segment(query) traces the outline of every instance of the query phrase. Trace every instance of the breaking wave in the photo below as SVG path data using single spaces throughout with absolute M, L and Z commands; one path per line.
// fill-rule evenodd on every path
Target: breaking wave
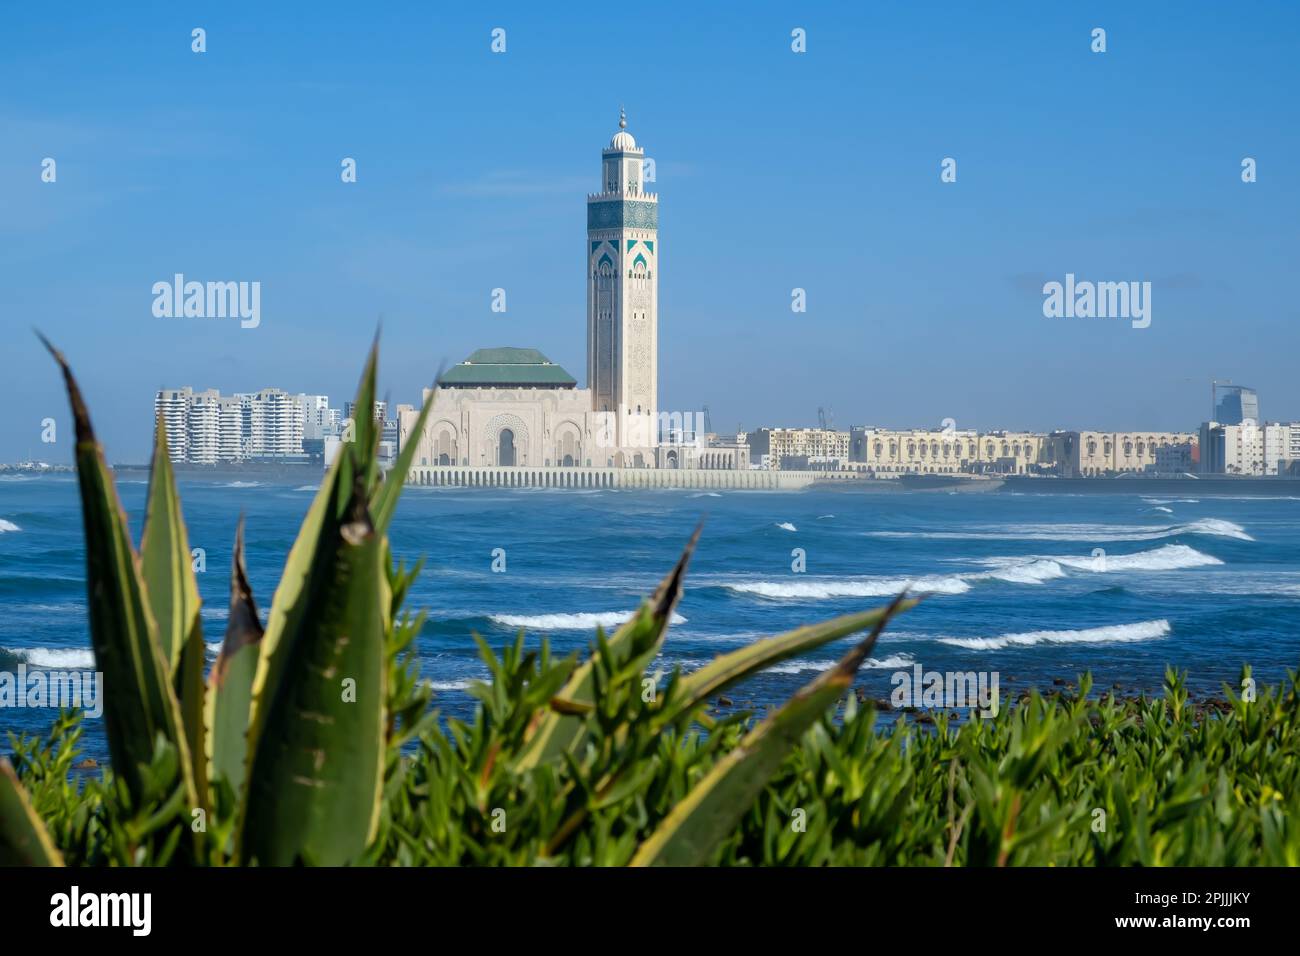
M 958 575 L 938 577 L 822 580 L 730 582 L 723 585 L 728 589 L 739 593 L 777 599 L 795 599 L 804 598 L 823 599 L 843 597 L 874 597 L 893 596 L 906 589 L 924 593 L 947 594 L 961 594 L 969 590 L 970 585 Z
M 618 626 L 630 619 L 634 611 L 619 612 L 565 613 L 534 615 L 490 615 L 490 620 L 506 627 L 545 631 L 564 630 L 590 630 L 599 626 L 607 629 Z M 673 625 L 685 624 L 687 619 L 674 612 L 671 621 Z
M 985 572 L 988 576 L 1017 583 L 1035 583 L 1064 576 L 1063 568 L 1087 572 L 1106 573 L 1129 571 L 1161 571 L 1223 565 L 1221 560 L 1185 545 L 1164 545 L 1158 548 L 1133 554 L 1105 554 L 1096 556 L 1074 555 L 1035 556 L 1030 558 L 986 558 L 983 563 L 996 567 L 993 571 Z
M 793 660 L 783 662 L 764 668 L 763 673 L 795 674 L 807 671 L 825 671 L 836 665 L 839 661 L 833 660 L 816 661 Z M 862 669 L 893 669 L 910 667 L 914 662 L 913 658 L 906 654 L 895 654 L 881 659 L 869 658 L 861 664 Z
M 34 667 L 57 669 L 92 669 L 95 663 L 93 651 L 89 649 L 71 648 L 0 648 L 0 663 L 25 663 Z
M 22 531 L 20 527 L 12 522 L 4 519 L 0 519 L 0 533 L 9 532 L 15 532 Z
M 470 684 L 470 679 L 460 679 L 462 680 L 439 681 L 426 680 L 426 686 L 435 691 L 442 691 L 463 690 L 468 688 Z
M 1159 548 L 1130 555 L 1106 555 L 1102 558 L 1073 557 L 1059 556 L 1052 559 L 1066 566 L 1080 570 L 1107 573 L 1122 571 L 1162 571 L 1222 565 L 1224 561 L 1185 545 L 1165 545 Z
M 797 531 L 796 526 L 789 522 L 783 522 L 776 525 L 776 527 L 780 528 L 787 531 L 793 532 Z
M 1047 630 L 1005 634 L 995 637 L 981 638 L 943 637 L 936 639 L 941 643 L 974 650 L 993 650 L 1016 646 L 1033 646 L 1043 644 L 1094 644 L 1135 642 L 1163 637 L 1171 633 L 1168 620 L 1160 619 L 1134 623 L 1075 630 Z
M 862 533 L 871 537 L 964 540 L 973 539 L 1014 540 L 1091 541 L 1099 542 L 1156 540 L 1170 536 L 1193 534 L 1226 537 L 1246 541 L 1255 541 L 1241 526 L 1226 520 L 1214 518 L 1204 518 L 1186 523 L 1162 526 L 1086 524 L 1035 524 L 1005 527 L 988 527 L 966 531 L 937 532 L 901 531 L 874 531 Z

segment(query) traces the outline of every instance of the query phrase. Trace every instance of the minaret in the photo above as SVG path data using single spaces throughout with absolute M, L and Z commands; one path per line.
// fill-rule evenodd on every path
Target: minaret
M 602 192 L 588 196 L 588 387 L 593 393 L 594 411 L 615 413 L 617 422 L 607 457 L 627 466 L 655 464 L 654 448 L 657 443 L 657 228 L 658 196 L 641 191 L 644 153 L 627 129 L 626 115 L 620 110 L 619 130 L 602 153 Z

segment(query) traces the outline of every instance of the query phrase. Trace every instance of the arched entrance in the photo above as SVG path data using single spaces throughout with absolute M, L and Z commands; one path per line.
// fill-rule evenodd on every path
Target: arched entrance
M 508 428 L 504 428 L 499 432 L 498 465 L 503 466 L 515 466 L 515 455 L 514 432 Z

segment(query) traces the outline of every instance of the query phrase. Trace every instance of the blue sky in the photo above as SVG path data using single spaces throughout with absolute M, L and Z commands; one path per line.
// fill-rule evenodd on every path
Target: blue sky
M 1300 6 L 1292 3 L 663 3 L 601 6 L 381 4 L 139 3 L 80 5 L 73 16 L 11 2 L 0 8 L 0 302 L 5 357 L 0 382 L 0 459 L 69 460 L 70 442 L 41 446 L 41 419 L 68 420 L 57 375 L 29 329 L 37 326 L 64 348 L 82 381 L 111 461 L 142 461 L 148 452 L 154 389 L 187 384 L 230 392 L 274 386 L 350 399 L 366 344 L 383 316 L 382 385 L 396 402 L 413 402 L 440 366 L 485 345 L 534 346 L 584 379 L 584 195 L 598 188 L 600 155 L 626 103 L 630 130 L 656 162 L 660 207 L 660 396 L 663 409 L 711 409 L 715 427 L 815 424 L 818 406 L 831 407 L 836 425 L 924 426 L 952 417 L 960 427 L 1192 429 L 1205 416 L 1211 375 L 1256 386 L 1265 419 L 1300 420 L 1300 316 L 1293 288 L 1300 204 L 1295 94 L 1300 73 Z M 261 281 L 262 325 L 242 330 L 236 321 L 154 318 L 151 285 L 179 271 L 194 279 Z M 1151 281 L 1152 324 L 1043 317 L 1041 284 L 1069 273 L 1097 281 Z M 357 159 L 358 183 L 340 183 L 341 158 Z M 942 158 L 958 160 L 958 182 L 940 183 Z M 1241 159 L 1257 159 L 1258 183 L 1241 183 Z M 1090 30 L 1107 29 L 1107 53 L 1090 52 Z M 42 158 L 57 159 L 57 183 L 40 182 Z M 190 52 L 193 27 L 207 29 L 207 53 Z M 507 53 L 490 52 L 492 28 L 507 30 Z M 808 312 L 791 312 L 792 288 L 807 289 Z M 790 51 L 792 28 L 807 30 L 807 53 Z M 508 312 L 490 311 L 494 287 L 507 289 Z

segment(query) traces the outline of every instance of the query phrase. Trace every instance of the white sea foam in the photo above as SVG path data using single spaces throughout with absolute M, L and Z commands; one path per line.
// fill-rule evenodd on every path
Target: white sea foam
M 722 497 L 721 494 L 713 492 L 706 492 L 704 493 L 696 493 L 689 496 L 691 498 L 711 497 L 716 498 Z
M 629 620 L 634 612 L 619 612 L 573 613 L 563 613 L 532 615 L 491 615 L 490 620 L 507 627 L 546 631 L 563 630 L 591 630 L 599 626 L 608 629 L 619 625 Z M 674 612 L 671 621 L 673 625 L 685 624 L 687 619 Z
M 15 532 L 22 531 L 20 527 L 14 523 L 5 519 L 0 519 L 0 533 L 9 532 Z
M 764 668 L 763 673 L 795 674 L 807 671 L 825 671 L 836 665 L 838 660 L 811 661 L 807 660 L 790 660 Z M 894 669 L 911 667 L 914 662 L 913 658 L 906 654 L 895 654 L 881 659 L 869 658 L 861 665 L 861 669 Z
M 441 691 L 462 690 L 468 688 L 470 684 L 470 680 L 466 679 L 461 680 L 441 681 L 426 681 L 426 686 L 435 691 Z
M 833 514 L 818 515 L 818 520 L 833 519 L 837 516 Z
M 1173 514 L 1173 509 L 1163 506 L 1155 506 L 1152 510 L 1158 511 L 1169 514 Z
M 1033 646 L 1041 644 L 1096 644 L 1134 642 L 1164 637 L 1171 632 L 1168 620 L 1161 619 L 1134 623 L 1075 630 L 1048 630 L 1006 634 L 994 637 L 941 637 L 937 639 L 940 643 L 975 650 L 995 650 L 1015 646 Z
M 314 492 L 319 490 L 319 485 L 303 485 L 295 488 L 294 491 L 302 492 L 307 491 Z
M 7 653 L 31 666 L 55 669 L 92 669 L 95 663 L 93 651 L 88 649 L 66 648 L 26 648 L 2 649 Z
M 1156 540 L 1171 536 L 1195 534 L 1226 537 L 1247 541 L 1255 541 L 1241 526 L 1226 520 L 1214 518 L 1202 518 L 1188 523 L 1160 526 L 1088 524 L 1033 524 L 997 527 L 985 526 L 966 531 L 880 531 L 862 532 L 869 537 L 962 540 L 980 539 L 1003 540 L 1090 541 L 1095 542 Z
M 777 527 L 787 531 L 794 532 L 798 530 L 792 523 L 788 522 L 784 522 L 776 525 Z
M 1222 565 L 1224 561 L 1185 545 L 1165 545 L 1155 549 L 1127 555 L 1107 554 L 1101 559 L 1088 557 L 1057 556 L 1051 559 L 1068 567 L 1080 570 L 1103 573 L 1111 573 L 1125 571 L 1162 571 Z
M 960 594 L 969 590 L 969 584 L 959 575 L 910 578 L 838 579 L 810 579 L 779 581 L 756 581 L 728 582 L 724 585 L 732 591 L 776 599 L 826 599 L 842 597 L 875 597 L 896 595 L 904 590 L 941 594 Z
M 1094 557 L 1086 555 L 1038 555 L 1026 557 L 999 557 L 983 559 L 981 562 L 997 569 L 983 575 L 1016 583 L 1034 583 L 1064 576 L 1063 567 L 1084 572 L 1109 573 L 1132 571 L 1163 571 L 1212 566 L 1224 564 L 1221 560 L 1185 545 L 1164 545 L 1158 548 L 1133 554 L 1107 554 Z
M 222 487 L 235 488 L 243 488 L 256 487 L 261 485 L 261 482 L 257 481 L 243 481 L 237 480 L 223 484 Z
M 1057 562 L 1051 559 L 1038 559 L 1023 563 L 1010 563 L 994 571 L 986 572 L 987 576 L 992 578 L 1010 583 L 1032 585 L 1041 584 L 1049 580 L 1065 577 L 1065 573 Z

